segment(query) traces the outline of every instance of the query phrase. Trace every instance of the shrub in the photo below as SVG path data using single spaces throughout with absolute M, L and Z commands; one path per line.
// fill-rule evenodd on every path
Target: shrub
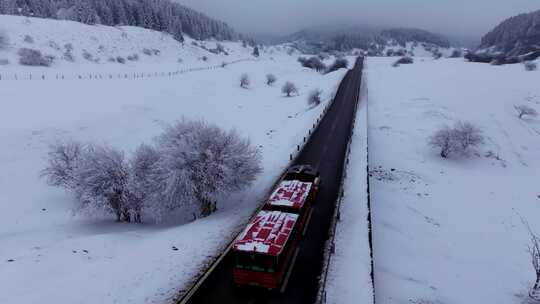
M 428 142 L 432 147 L 440 149 L 440 157 L 446 158 L 453 154 L 458 154 L 465 155 L 469 149 L 483 144 L 484 138 L 480 129 L 471 123 L 467 122 L 457 122 L 453 128 L 446 126 L 438 130 L 429 138 Z
M 139 59 L 139 55 L 137 54 L 134 54 L 127 56 L 127 59 L 130 61 L 138 61 Z
M 55 41 L 51 40 L 48 42 L 48 46 L 57 51 L 60 51 L 61 49 L 61 48 Z
M 521 120 L 524 116 L 529 116 L 534 117 L 538 116 L 538 112 L 534 109 L 526 105 L 515 105 L 514 107 L 518 114 L 518 116 Z
M 458 58 L 463 57 L 463 55 L 461 51 L 456 49 L 454 50 L 453 51 L 450 56 L 450 58 Z
M 277 81 L 277 77 L 273 74 L 267 74 L 266 77 L 266 81 L 267 85 L 271 86 L 272 85 Z
M 252 56 L 253 55 L 255 57 L 259 57 L 260 55 L 259 49 L 256 45 L 253 50 Z
M 72 141 L 68 141 L 64 142 L 57 142 L 49 147 L 47 167 L 41 171 L 41 176 L 46 178 L 47 184 L 53 186 L 62 187 L 74 191 L 76 190 L 77 184 L 75 173 L 82 154 L 85 147 L 80 143 Z
M 249 75 L 244 73 L 244 74 L 241 75 L 240 80 L 240 87 L 244 88 L 245 89 L 249 88 L 250 84 L 250 80 Z
M 301 64 L 304 67 L 316 70 L 316 71 L 320 72 L 326 69 L 326 68 L 325 64 L 319 59 L 320 58 L 315 56 L 308 59 L 307 59 L 303 57 L 298 58 L 298 60 Z
M 148 56 L 152 56 L 153 54 L 152 50 L 148 49 L 149 48 L 145 48 L 142 50 L 143 54 L 144 54 Z
M 223 68 L 227 67 L 228 64 L 226 62 L 222 62 L 221 67 Z
M 328 68 L 327 73 L 330 73 L 338 70 L 344 68 L 348 68 L 349 63 L 347 59 L 345 58 L 337 58 L 332 65 Z
M 208 61 L 208 57 L 206 56 L 202 56 L 201 59 L 202 61 L 207 62 Z
M 68 43 L 64 45 L 64 49 L 67 51 L 73 51 L 74 49 L 73 45 L 70 43 Z
M 9 60 L 7 59 L 0 59 L 0 66 L 4 66 L 9 64 Z
M 322 96 L 321 98 L 322 92 L 322 90 L 318 89 L 314 89 L 316 90 L 311 91 L 309 95 L 308 96 L 308 105 L 315 107 L 319 105 L 322 101 Z
M 298 90 L 296 86 L 293 82 L 288 81 L 283 85 L 282 89 L 282 93 L 286 94 L 287 97 L 291 97 L 293 93 L 294 94 L 298 94 Z
M 70 62 L 74 62 L 75 60 L 74 56 L 72 52 L 72 51 L 67 50 L 63 53 L 62 58 L 65 60 Z
M 0 30 L 0 50 L 6 49 L 8 47 L 9 43 L 9 38 L 7 34 L 3 31 Z
M 183 63 L 183 59 L 182 58 L 178 58 L 177 61 L 179 63 Z
M 114 57 L 109 57 L 107 61 L 110 62 L 116 62 L 116 58 Z
M 524 67 L 526 71 L 533 71 L 537 70 L 537 64 L 534 62 L 528 61 L 524 63 Z
M 83 55 L 82 53 L 83 58 L 89 61 L 95 62 L 94 61 L 94 56 L 86 50 L 83 50 Z
M 117 56 L 116 58 L 116 62 L 121 63 L 119 64 L 124 64 L 126 63 L 126 59 L 120 56 Z
M 395 64 L 399 64 L 397 65 L 404 64 L 412 64 L 414 63 L 414 59 L 413 58 L 408 56 L 403 56 L 405 57 L 402 57 L 395 62 Z
M 54 62 L 54 57 L 50 56 L 45 56 L 38 50 L 31 49 L 27 48 L 21 48 L 18 52 L 19 57 L 19 62 L 21 65 L 34 66 L 44 66 L 48 67 Z
M 30 43 L 34 43 L 34 41 L 33 37 L 32 37 L 29 35 L 25 35 L 23 40 L 25 41 L 23 42 Z

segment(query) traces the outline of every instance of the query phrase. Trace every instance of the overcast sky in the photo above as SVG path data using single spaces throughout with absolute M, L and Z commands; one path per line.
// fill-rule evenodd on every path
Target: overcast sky
M 181 3 L 228 23 L 238 31 L 244 33 L 287 34 L 314 25 L 341 24 L 353 24 L 383 26 L 395 26 L 416 27 L 441 33 L 474 36 L 482 35 L 503 20 L 517 14 L 540 9 L 540 0 L 175 0 Z

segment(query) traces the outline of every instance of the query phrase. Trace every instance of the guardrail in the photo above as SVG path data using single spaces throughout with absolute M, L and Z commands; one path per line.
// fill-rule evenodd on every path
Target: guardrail
M 149 72 L 132 72 L 99 73 L 95 72 L 67 74 L 63 73 L 0 73 L 0 81 L 27 81 L 50 80 L 58 81 L 67 80 L 90 80 L 125 79 L 143 79 L 165 77 L 171 77 L 192 72 L 224 68 L 228 65 L 244 62 L 253 61 L 258 61 L 258 59 L 241 59 L 210 66 L 202 67 L 179 69 L 173 71 Z

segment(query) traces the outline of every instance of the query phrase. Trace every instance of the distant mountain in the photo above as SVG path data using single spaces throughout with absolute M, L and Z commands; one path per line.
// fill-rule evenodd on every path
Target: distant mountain
M 309 53 L 337 51 L 349 51 L 355 49 L 361 49 L 366 51 L 370 51 L 374 55 L 381 54 L 387 46 L 400 46 L 405 47 L 407 43 L 421 43 L 433 45 L 434 47 L 449 48 L 450 44 L 449 40 L 443 36 L 419 29 L 409 28 L 400 28 L 386 29 L 368 26 L 356 26 L 350 27 L 333 28 L 323 27 L 306 29 L 295 33 L 285 38 L 285 41 L 296 44 L 297 48 L 304 52 Z
M 201 13 L 177 3 L 166 0 L 0 0 L 0 14 L 11 15 L 19 15 L 35 17 L 58 19 L 64 19 L 81 22 L 87 24 L 99 24 L 112 26 L 123 25 L 130 25 L 169 33 L 176 39 L 182 42 L 184 33 L 195 39 L 202 40 L 212 38 L 219 40 L 235 40 L 240 37 L 233 29 L 223 22 L 212 19 Z
M 480 49 L 488 50 L 491 54 L 497 52 L 505 54 L 507 56 L 519 56 L 534 51 L 540 50 L 540 10 L 531 13 L 515 16 L 504 21 L 483 37 L 481 43 Z

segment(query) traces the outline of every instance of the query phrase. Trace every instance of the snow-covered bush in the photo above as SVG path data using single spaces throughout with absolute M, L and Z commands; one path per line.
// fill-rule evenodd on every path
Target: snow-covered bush
M 327 73 L 330 73 L 338 70 L 344 68 L 348 68 L 349 63 L 347 59 L 345 58 L 337 58 L 332 65 L 330 65 L 327 71 Z
M 240 80 L 240 87 L 244 88 L 245 89 L 249 88 L 250 84 L 250 80 L 249 75 L 244 73 L 244 74 L 241 75 Z
M 49 41 L 48 42 L 48 46 L 57 51 L 60 51 L 61 49 L 60 45 L 58 45 L 55 41 L 51 40 Z
M 261 171 L 260 160 L 260 152 L 250 144 L 249 140 L 243 139 L 234 131 L 225 131 L 218 127 L 202 121 L 194 121 L 182 120 L 167 128 L 163 134 L 157 138 L 157 148 L 161 156 L 157 164 L 160 169 L 160 181 L 161 187 L 157 194 L 157 199 L 171 206 L 179 207 L 189 202 L 194 203 L 199 209 L 201 216 L 206 216 L 215 211 L 215 202 L 218 197 L 244 188 L 251 184 Z
M 453 128 L 446 126 L 438 130 L 429 138 L 428 142 L 431 146 L 440 150 L 440 157 L 446 158 L 453 154 L 466 155 L 470 148 L 477 147 L 485 142 L 481 130 L 470 122 L 457 122 Z
M 0 30 L 0 50 L 6 49 L 8 47 L 9 43 L 9 38 L 7 34 L 2 30 Z
M 536 63 L 531 61 L 528 61 L 524 63 L 524 67 L 526 71 L 533 71 L 537 70 L 537 65 Z
M 126 63 L 126 59 L 120 56 L 117 56 L 116 58 L 116 62 L 121 63 L 119 64 L 124 64 Z
M 83 58 L 89 61 L 90 61 L 94 62 L 94 58 L 93 54 L 92 54 L 86 50 L 83 50 L 83 55 L 82 53 Z
M 255 57 L 259 57 L 260 55 L 259 49 L 256 45 L 253 50 L 252 56 L 253 55 Z
M 298 60 L 301 64 L 304 67 L 316 70 L 316 71 L 320 72 L 326 69 L 326 67 L 319 57 L 314 56 L 308 59 L 304 57 L 299 57 Z
M 25 35 L 23 41 L 27 43 L 34 43 L 34 41 L 33 37 L 29 35 Z
M 127 56 L 127 59 L 130 61 L 138 61 L 139 59 L 139 55 L 137 54 L 134 54 Z
M 514 107 L 518 114 L 518 117 L 521 119 L 525 116 L 535 117 L 538 116 L 538 112 L 533 108 L 530 107 L 526 105 L 515 105 Z
M 7 59 L 0 59 L 0 66 L 8 65 L 9 64 L 9 60 Z
M 143 54 L 144 54 L 148 56 L 152 56 L 153 54 L 152 50 L 148 49 L 149 48 L 145 48 L 142 50 Z
M 267 74 L 266 77 L 266 81 L 267 85 L 271 86 L 272 85 L 277 81 L 277 77 L 273 74 Z
M 308 96 L 308 105 L 315 107 L 319 105 L 322 101 L 322 96 L 321 98 L 322 92 L 322 90 L 318 89 L 314 89 L 316 90 L 311 91 L 309 95 Z
M 393 65 L 395 67 L 396 67 L 402 64 L 412 64 L 414 63 L 414 59 L 413 58 L 408 56 L 404 56 L 397 60 Z
M 282 93 L 286 94 L 287 97 L 291 97 L 293 93 L 294 94 L 298 94 L 298 90 L 296 86 L 293 82 L 288 81 L 283 85 L 282 89 Z
M 458 58 L 463 57 L 463 55 L 461 51 L 457 49 L 453 50 L 452 54 L 451 52 L 450 58 Z
M 21 48 L 18 52 L 19 57 L 19 62 L 21 65 L 36 66 L 44 66 L 49 67 L 53 62 L 55 57 L 49 56 L 45 56 L 38 50 L 26 48 Z

